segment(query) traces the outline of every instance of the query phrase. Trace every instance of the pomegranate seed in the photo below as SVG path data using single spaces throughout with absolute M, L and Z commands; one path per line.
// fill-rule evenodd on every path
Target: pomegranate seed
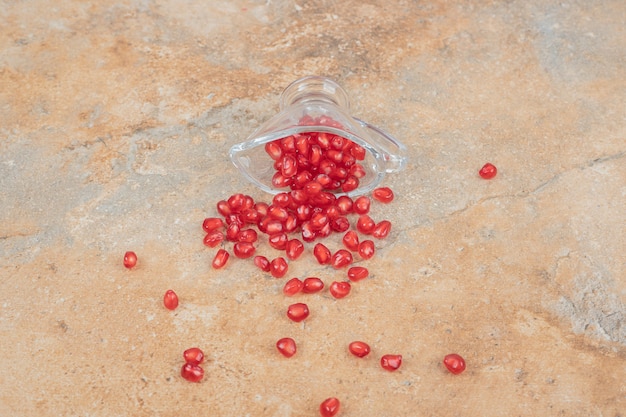
M 401 366 L 402 362 L 402 355 L 387 354 L 382 356 L 380 362 L 382 368 L 389 371 L 395 371 Z
M 321 291 L 324 287 L 324 283 L 323 282 L 320 278 L 314 277 L 307 277 L 303 282 L 302 292 L 309 294 L 314 293 Z
M 345 217 L 341 216 L 331 221 L 330 225 L 332 230 L 333 230 L 339 233 L 342 233 L 346 231 L 350 228 L 350 224 L 348 219 Z
M 330 264 L 336 269 L 344 267 L 352 263 L 353 257 L 352 259 L 352 254 L 348 251 L 344 249 L 340 249 L 332 255 Z
M 274 205 L 270 205 L 268 208 L 268 214 L 272 219 L 277 220 L 280 222 L 285 221 L 288 217 L 288 212 L 285 208 L 278 206 Z
M 220 231 L 218 229 L 207 234 L 203 240 L 203 242 L 206 246 L 211 247 L 215 247 L 219 245 L 224 239 L 224 234 Z
M 269 235 L 280 233 L 284 233 L 284 224 L 277 220 L 271 220 L 266 223 L 265 228 L 265 232 Z
M 312 207 L 309 205 L 301 204 L 303 205 L 299 205 L 296 209 L 296 218 L 301 221 L 303 222 L 309 220 L 312 214 Z
M 445 355 L 443 362 L 445 366 L 451 373 L 455 374 L 459 374 L 463 372 L 466 368 L 466 364 L 464 359 L 459 355 L 455 353 Z
M 299 224 L 297 217 L 294 214 L 290 213 L 287 218 L 283 223 L 285 232 L 289 233 L 294 232 L 297 228 Z
M 325 264 L 329 264 L 331 261 L 331 253 L 329 249 L 324 245 L 321 243 L 317 243 L 314 247 L 313 251 L 314 255 L 318 262 L 319 263 L 323 265 Z
M 288 155 L 284 155 L 280 161 L 280 169 L 282 174 L 286 177 L 290 177 L 294 176 L 297 172 L 298 168 L 298 163 L 296 157 L 290 154 L 286 154 Z
M 311 217 L 310 221 L 311 227 L 315 230 L 319 230 L 323 228 L 328 222 L 328 218 L 324 213 L 318 212 L 319 213 L 314 213 Z
M 336 416 L 339 411 L 340 407 L 340 401 L 336 398 L 332 397 L 323 401 L 320 405 L 320 415 L 323 417 L 332 417 Z
M 291 338 L 287 337 L 286 338 L 282 338 L 277 341 L 276 346 L 279 352 L 285 357 L 289 358 L 295 355 L 297 349 L 295 341 Z
M 185 363 L 181 370 L 181 376 L 185 379 L 191 382 L 200 382 L 204 376 L 204 372 L 203 368 L 198 365 L 190 363 Z
M 228 198 L 227 202 L 233 212 L 236 213 L 240 212 L 244 205 L 244 202 L 246 197 L 244 194 L 238 193 L 239 194 L 235 194 Z
M 306 319 L 309 315 L 309 310 L 307 305 L 303 303 L 296 303 L 288 306 L 287 314 L 288 318 L 295 322 L 300 322 Z
M 297 239 L 292 239 L 287 242 L 285 250 L 286 250 L 286 255 L 289 259 L 294 260 L 300 257 L 304 251 L 304 244 Z
M 329 286 L 329 291 L 334 298 L 339 299 L 346 297 L 350 292 L 351 288 L 351 284 L 348 282 L 339 282 L 335 281 Z
M 375 253 L 375 246 L 373 241 L 371 240 L 363 240 L 359 245 L 358 251 L 361 258 L 366 259 L 366 260 L 372 258 Z
M 216 254 L 213 260 L 212 265 L 214 269 L 219 269 L 225 266 L 228 260 L 230 255 L 229 254 L 225 249 L 219 249 Z
M 179 304 L 179 300 L 177 295 L 172 289 L 166 291 L 164 295 L 163 302 L 164 306 L 169 310 L 175 310 Z
M 285 259 L 280 257 L 273 259 L 270 263 L 270 274 L 276 278 L 282 278 L 286 273 L 288 269 L 288 265 Z
M 261 218 L 267 217 L 269 205 L 266 203 L 260 202 L 254 204 L 254 210 L 259 214 L 257 215 Z
M 129 269 L 134 268 L 137 262 L 137 256 L 134 251 L 133 253 L 132 251 L 127 251 L 124 256 L 123 261 L 123 265 L 127 268 Z
M 320 193 L 322 190 L 322 184 L 316 181 L 310 181 L 304 185 L 303 190 L 310 196 L 316 195 Z
M 383 239 L 387 237 L 391 229 L 391 224 L 388 220 L 384 220 L 380 222 L 379 222 L 372 231 L 371 234 L 374 237 L 378 239 Z
M 192 347 L 184 351 L 183 355 L 185 362 L 186 363 L 190 364 L 197 365 L 201 364 L 204 360 L 204 354 L 202 350 L 196 347 Z
M 304 286 L 304 284 L 299 278 L 295 277 L 286 282 L 283 288 L 283 293 L 288 296 L 292 296 L 298 293 L 303 290 Z
M 243 210 L 241 214 L 240 215 L 241 220 L 245 223 L 248 224 L 257 224 L 260 216 L 257 210 L 253 208 L 249 208 L 244 210 Z
M 226 232 L 226 239 L 234 242 L 238 241 L 239 234 L 241 229 L 239 224 L 235 222 L 233 222 L 228 225 Z
M 363 147 L 355 143 L 353 143 L 350 149 L 350 151 L 351 155 L 355 157 L 358 160 L 363 160 L 365 159 L 366 151 Z
M 253 243 L 257 241 L 258 237 L 258 236 L 257 232 L 253 229 L 245 229 L 240 231 L 238 238 L 239 242 L 244 242 Z
M 254 264 L 260 269 L 265 272 L 270 272 L 270 261 L 264 256 L 262 256 L 258 255 L 260 256 L 255 256 L 254 260 Z
M 373 198 L 378 201 L 386 204 L 391 202 L 394 198 L 394 194 L 392 190 L 388 187 L 382 187 L 373 190 L 372 195 Z
M 376 224 L 372 218 L 368 215 L 364 214 L 359 217 L 359 218 L 356 225 L 358 231 L 364 234 L 368 235 L 372 233 L 376 226 Z
M 354 190 L 358 188 L 360 182 L 358 178 L 354 175 L 350 175 L 343 183 L 341 186 L 342 191 L 347 193 Z
M 497 173 L 497 167 L 490 163 L 486 163 L 479 171 L 479 175 L 484 179 L 491 179 L 495 177 Z
M 349 197 L 344 195 L 337 198 L 337 206 L 341 214 L 345 215 L 351 213 L 353 210 L 353 200 Z
M 224 223 L 222 219 L 213 217 L 209 218 L 206 218 L 203 222 L 202 226 L 205 232 L 209 233 L 217 229 L 221 229 L 224 227 Z
M 286 233 L 278 233 L 270 235 L 268 241 L 270 245 L 270 246 L 278 250 L 284 250 L 286 247 L 288 241 L 288 237 Z
M 282 156 L 283 152 L 282 148 L 280 146 L 276 141 L 272 141 L 265 144 L 265 150 L 268 155 L 274 160 L 277 160 Z
M 217 204 L 217 210 L 222 216 L 226 217 L 231 214 L 232 214 L 232 210 L 229 204 L 224 200 L 219 200 Z
M 316 234 L 310 223 L 311 222 L 305 221 L 301 226 L 301 233 L 302 239 L 306 242 L 311 242 L 316 239 Z
M 243 241 L 242 243 L 241 241 L 234 244 L 233 248 L 233 252 L 237 258 L 245 259 L 251 257 L 254 253 L 256 249 L 252 243 L 247 242 Z
M 368 277 L 369 273 L 368 269 L 364 267 L 359 266 L 355 266 L 348 269 L 348 279 L 351 281 L 356 282 L 364 279 Z
M 359 245 L 359 239 L 357 233 L 354 231 L 349 231 L 343 236 L 342 241 L 343 243 L 346 248 L 352 251 L 358 251 Z
M 353 209 L 354 212 L 361 215 L 363 214 L 367 214 L 369 212 L 371 204 L 371 200 L 366 196 L 362 196 L 358 197 L 354 200 Z
M 349 172 L 349 173 L 357 178 L 362 178 L 366 176 L 367 174 L 364 168 L 361 164 L 356 163 L 350 167 Z
M 354 341 L 349 344 L 349 350 L 353 355 L 361 358 L 367 356 L 370 352 L 371 351 L 370 347 L 367 343 L 360 341 Z

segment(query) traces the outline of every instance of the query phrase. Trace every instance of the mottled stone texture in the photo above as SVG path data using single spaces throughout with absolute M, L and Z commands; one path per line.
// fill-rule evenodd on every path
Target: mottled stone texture
M 268 1 L 2 1 L 0 5 L 0 416 L 316 416 L 319 402 L 332 395 L 342 400 L 341 416 L 624 416 L 626 411 L 626 267 L 626 4 L 623 0 L 591 1 Z M 214 251 L 202 245 L 201 221 L 215 212 L 215 202 L 238 190 L 265 201 L 268 197 L 244 181 L 227 158 L 227 150 L 277 111 L 279 93 L 292 81 L 305 74 L 329 75 L 349 91 L 354 114 L 393 133 L 408 145 L 409 162 L 405 172 L 385 178 L 398 197 L 390 206 L 374 206 L 373 217 L 392 220 L 394 229 L 369 265 L 371 277 L 355 285 L 350 297 L 335 301 L 327 293 L 297 297 L 309 303 L 312 314 L 303 324 L 290 323 L 283 314 L 290 301 L 280 294 L 284 281 L 265 276 L 248 261 L 233 260 L 220 272 L 209 267 Z M 208 356 L 205 381 L 191 385 L 178 376 L 184 348 L 202 347 Z M 345 275 L 316 265 L 308 247 L 306 255 L 290 265 L 289 277 L 318 275 L 328 283 Z M 450 351 L 463 354 L 469 367 L 457 377 L 445 372 L 440 360 Z M 299 342 L 299 354 L 288 360 L 275 352 L 274 341 L 287 335 Z M 405 363 L 395 374 L 381 370 L 377 360 L 385 353 L 402 353 Z M 349 356 L 346 345 L 353 340 L 369 341 L 373 354 L 363 360 Z M 174 288 L 182 301 L 175 313 L 162 308 L 162 294 Z M 481 180 L 476 171 L 488 160 L 500 168 L 492 181 Z M 138 252 L 139 267 L 127 272 L 120 262 L 126 249 Z M 278 255 L 264 241 L 257 250 L 271 257 Z M 327 243 L 335 250 L 341 245 L 336 236 Z

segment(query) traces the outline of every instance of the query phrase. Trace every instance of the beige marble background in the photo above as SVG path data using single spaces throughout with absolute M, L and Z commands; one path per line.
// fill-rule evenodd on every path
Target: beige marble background
M 0 416 L 316 416 L 319 402 L 332 395 L 342 400 L 341 416 L 622 416 L 626 414 L 626 227 L 626 4 L 622 1 L 291 1 L 168 1 L 4 1 L 0 5 Z M 374 206 L 374 217 L 391 219 L 394 229 L 369 265 L 372 277 L 357 284 L 348 299 L 334 300 L 327 294 L 305 297 L 313 313 L 304 324 L 290 323 L 283 314 L 290 301 L 279 294 L 284 281 L 265 276 L 249 262 L 235 261 L 219 272 L 209 267 L 214 251 L 202 245 L 201 219 L 215 213 L 214 202 L 237 191 L 268 199 L 241 178 L 227 159 L 227 150 L 277 111 L 279 94 L 291 81 L 308 74 L 328 75 L 344 86 L 352 98 L 354 115 L 390 131 L 408 145 L 408 169 L 384 180 L 398 195 L 392 206 Z M 197 344 L 209 356 L 203 383 L 192 384 L 180 379 L 181 351 Z M 290 265 L 290 276 L 318 275 L 329 283 L 342 274 L 318 266 L 309 253 Z M 440 359 L 453 350 L 466 357 L 469 369 L 457 377 L 445 372 Z M 286 335 L 299 341 L 298 355 L 288 360 L 277 355 L 273 343 Z M 405 362 L 397 373 L 384 372 L 377 363 L 383 353 L 402 353 Z M 347 354 L 346 345 L 357 338 L 370 342 L 372 356 L 360 361 Z M 182 304 L 173 314 L 162 307 L 161 298 L 168 287 L 177 290 Z M 480 180 L 476 171 L 489 160 L 501 170 L 493 181 Z M 127 249 L 136 251 L 140 259 L 136 270 L 125 271 L 120 260 Z M 263 242 L 258 251 L 276 256 Z

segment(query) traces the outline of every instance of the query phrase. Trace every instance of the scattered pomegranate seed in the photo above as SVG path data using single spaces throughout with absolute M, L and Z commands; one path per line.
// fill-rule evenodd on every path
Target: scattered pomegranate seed
M 213 260 L 212 265 L 214 269 L 219 269 L 225 266 L 228 260 L 230 255 L 229 254 L 225 249 L 219 249 L 216 254 Z
M 324 283 L 323 282 L 320 278 L 314 277 L 308 277 L 303 281 L 303 285 L 302 292 L 309 294 L 314 293 L 321 291 L 324 287 Z
M 270 263 L 270 274 L 276 278 L 282 278 L 286 273 L 288 269 L 288 265 L 285 259 L 280 257 L 273 259 Z
M 178 307 L 179 301 L 177 294 L 172 290 L 171 289 L 166 291 L 164 295 L 163 302 L 164 306 L 169 310 L 174 310 Z
M 191 382 L 200 382 L 204 376 L 204 372 L 203 368 L 198 365 L 190 363 L 185 363 L 181 370 L 181 376 L 185 379 Z
M 368 269 L 364 267 L 360 266 L 353 266 L 355 267 L 350 267 L 347 274 L 350 281 L 356 282 L 364 279 L 368 277 L 369 273 Z
M 254 261 L 255 265 L 263 271 L 266 272 L 270 272 L 270 262 L 265 256 L 257 255 L 259 256 L 255 256 Z
M 298 293 L 304 289 L 304 283 L 299 278 L 295 277 L 286 282 L 283 288 L 283 293 L 288 296 L 292 296 Z
M 367 356 L 370 352 L 371 351 L 370 347 L 367 343 L 360 341 L 354 341 L 349 344 L 349 350 L 353 355 L 361 358 Z
M 358 250 L 359 254 L 362 258 L 367 260 L 368 259 L 372 258 L 375 253 L 375 246 L 373 241 L 371 240 L 365 240 L 361 242 L 360 242 Z
M 336 416 L 339 411 L 340 407 L 340 401 L 336 398 L 332 397 L 323 401 L 320 405 L 320 415 L 323 417 L 332 417 Z
M 303 303 L 296 303 L 288 306 L 287 314 L 288 318 L 295 322 L 300 322 L 306 319 L 309 315 L 309 310 L 307 305 Z
M 313 253 L 318 262 L 323 265 L 325 264 L 329 264 L 331 261 L 331 253 L 329 249 L 324 245 L 320 243 L 317 243 L 314 247 Z
M 455 353 L 445 355 L 443 362 L 445 366 L 451 373 L 455 374 L 459 374 L 463 372 L 466 368 L 466 364 L 464 359 L 459 355 Z
M 215 230 L 208 233 L 203 240 L 203 242 L 206 246 L 211 247 L 215 247 L 219 245 L 224 239 L 224 235 L 222 231 L 216 230 Z
M 286 338 L 282 338 L 277 341 L 276 346 L 279 352 L 285 357 L 289 358 L 295 355 L 297 349 L 295 341 L 291 338 L 287 337 Z
M 387 237 L 391 229 L 391 224 L 392 223 L 387 220 L 382 220 L 384 221 L 379 222 L 372 231 L 371 234 L 374 237 L 378 239 L 383 239 Z
M 374 230 L 376 226 L 376 224 L 372 218 L 367 214 L 362 214 L 357 221 L 356 227 L 358 231 L 362 233 L 367 235 L 371 234 Z
M 394 198 L 394 194 L 392 190 L 388 187 L 382 187 L 373 190 L 372 197 L 376 200 L 382 203 L 386 204 L 391 202 Z
M 382 356 L 380 362 L 382 368 L 389 371 L 395 371 L 401 366 L 402 362 L 402 355 L 387 354 Z
M 343 249 L 340 249 L 332 255 L 330 264 L 336 269 L 344 267 L 352 263 L 353 258 L 351 253 L 347 250 Z
M 289 259 L 294 260 L 300 257 L 304 251 L 304 244 L 297 239 L 292 239 L 287 242 L 285 250 L 286 250 L 286 255 Z
M 361 196 L 359 197 L 358 197 L 354 200 L 353 211 L 358 214 L 361 215 L 369 213 L 371 202 L 368 196 Z
M 209 233 L 215 230 L 219 229 L 223 229 L 225 225 L 224 224 L 223 220 L 219 218 L 211 217 L 212 218 L 207 218 L 203 221 L 203 225 L 202 226 L 205 232 Z
M 253 244 L 245 241 L 241 241 L 236 243 L 233 247 L 233 252 L 236 257 L 243 259 L 250 258 L 254 253 L 256 249 Z
M 490 163 L 486 163 L 479 171 L 479 175 L 484 179 L 491 179 L 495 177 L 497 173 L 497 167 Z
M 196 347 L 192 347 L 184 351 L 183 355 L 185 362 L 186 363 L 190 364 L 197 365 L 201 364 L 204 360 L 204 354 L 202 350 Z
M 282 233 L 278 233 L 270 235 L 268 241 L 271 247 L 278 250 L 285 250 L 288 240 L 289 240 L 287 235 L 288 234 L 280 232 Z
M 137 256 L 135 252 L 129 251 L 127 251 L 124 256 L 123 263 L 126 268 L 130 269 L 136 266 L 137 260 Z
M 329 286 L 329 291 L 334 298 L 339 299 L 346 297 L 350 292 L 351 288 L 351 284 L 348 282 L 339 282 L 335 281 Z
M 352 251 L 358 251 L 359 245 L 359 240 L 358 235 L 355 231 L 351 230 L 346 232 L 342 239 L 344 246 L 348 249 Z
M 344 215 L 349 214 L 353 211 L 353 200 L 349 197 L 344 195 L 337 198 L 337 206 L 339 210 L 340 213 Z

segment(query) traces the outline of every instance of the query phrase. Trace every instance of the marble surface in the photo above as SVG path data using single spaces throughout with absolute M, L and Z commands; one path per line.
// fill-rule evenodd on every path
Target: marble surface
M 316 416 L 320 401 L 334 395 L 342 401 L 341 416 L 624 416 L 626 412 L 626 162 L 626 4 L 622 1 L 292 1 L 46 1 L 0 2 L 0 414 L 8 416 Z M 408 146 L 408 169 L 384 180 L 398 196 L 390 206 L 375 205 L 372 216 L 393 221 L 392 234 L 378 246 L 378 256 L 367 263 L 372 275 L 343 300 L 334 300 L 327 293 L 304 297 L 313 313 L 303 324 L 290 323 L 283 314 L 290 301 L 280 294 L 284 280 L 271 278 L 246 261 L 236 260 L 218 272 L 209 266 L 215 250 L 202 245 L 201 221 L 214 214 L 216 201 L 241 191 L 263 201 L 269 198 L 246 182 L 227 159 L 228 149 L 277 112 L 279 92 L 296 78 L 311 74 L 329 76 L 346 88 L 352 100 L 353 114 L 393 133 Z M 196 385 L 180 379 L 181 352 L 192 345 L 203 348 L 208 358 L 205 380 Z M 289 276 L 317 275 L 329 282 L 342 274 L 317 265 L 309 252 L 290 266 Z M 449 352 L 462 353 L 469 367 L 457 377 L 445 372 L 440 360 Z M 299 341 L 299 354 L 288 360 L 277 354 L 273 343 L 286 335 Z M 405 362 L 395 374 L 382 370 L 377 363 L 383 353 L 402 353 Z M 345 346 L 356 338 L 369 342 L 373 353 L 362 361 L 349 356 Z M 175 313 L 162 308 L 161 298 L 167 288 L 174 288 L 182 301 Z M 488 182 L 478 177 L 477 170 L 488 160 L 499 167 L 499 176 Z M 139 265 L 129 272 L 120 261 L 126 249 L 138 252 Z M 258 251 L 275 256 L 265 242 Z

